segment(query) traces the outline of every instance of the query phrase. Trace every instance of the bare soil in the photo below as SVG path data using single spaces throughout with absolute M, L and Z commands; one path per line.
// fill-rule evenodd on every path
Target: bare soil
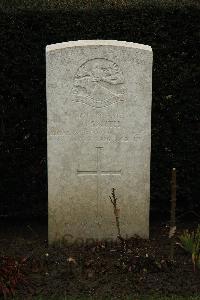
M 49 297 L 50 295 L 91 296 L 96 299 L 110 297 L 114 299 L 123 298 L 128 295 L 150 295 L 155 293 L 165 295 L 170 295 L 172 294 L 189 296 L 200 293 L 200 270 L 193 271 L 193 267 L 190 254 L 187 253 L 176 243 L 174 260 L 170 260 L 169 256 L 170 250 L 170 242 L 168 237 L 169 227 L 165 224 L 151 224 L 150 240 L 143 240 L 136 236 L 127 240 L 125 244 L 118 242 L 111 242 L 107 241 L 94 243 L 82 241 L 76 242 L 72 245 L 62 243 L 48 246 L 47 239 L 47 226 L 44 224 L 25 222 L 13 223 L 1 222 L 0 231 L 0 256 L 10 256 L 18 260 L 23 257 L 28 257 L 22 269 L 29 283 L 18 285 L 17 294 L 21 299 L 28 299 L 35 295 L 43 295 Z M 176 242 L 179 243 L 178 236 L 185 228 L 191 229 L 196 227 L 196 223 L 188 223 L 187 225 L 179 224 L 176 236 Z

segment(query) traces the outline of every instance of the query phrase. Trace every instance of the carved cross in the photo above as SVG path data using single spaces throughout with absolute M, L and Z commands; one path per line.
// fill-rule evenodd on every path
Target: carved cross
M 97 180 L 96 184 L 97 198 L 97 211 L 98 213 L 98 209 L 100 197 L 100 180 L 101 176 L 117 176 L 121 175 L 121 169 L 119 170 L 102 170 L 101 167 L 101 155 L 103 148 L 104 147 L 96 147 L 97 152 L 96 155 L 96 169 L 94 170 L 78 170 L 77 168 L 77 175 L 80 176 L 96 176 Z

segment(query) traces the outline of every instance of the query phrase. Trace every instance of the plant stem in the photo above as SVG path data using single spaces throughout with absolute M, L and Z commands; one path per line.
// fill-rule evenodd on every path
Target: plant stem
M 171 208 L 170 225 L 170 236 L 169 234 L 170 240 L 170 257 L 173 261 L 174 255 L 174 251 L 175 239 L 174 237 L 176 229 L 176 168 L 174 168 L 172 169 L 171 186 Z
M 117 207 L 117 199 L 115 194 L 115 190 L 113 187 L 112 192 L 112 197 L 110 197 L 111 202 L 113 205 L 114 209 L 114 213 L 116 221 L 116 225 L 118 233 L 118 238 L 121 239 L 122 239 L 121 234 L 120 228 L 119 217 L 119 209 Z

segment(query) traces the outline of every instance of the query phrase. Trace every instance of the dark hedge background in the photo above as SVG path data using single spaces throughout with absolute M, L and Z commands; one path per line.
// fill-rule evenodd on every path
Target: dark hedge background
M 0 194 L 0 215 L 18 216 L 43 216 L 47 214 L 47 170 L 46 147 L 46 110 L 45 87 L 45 45 L 58 42 L 82 39 L 112 39 L 129 41 L 151 45 L 154 53 L 153 82 L 152 133 L 151 190 L 151 212 L 168 212 L 170 205 L 170 176 L 172 167 L 176 167 L 178 184 L 177 197 L 178 212 L 185 212 L 191 209 L 197 212 L 200 207 L 200 80 L 200 10 L 190 7 L 164 9 L 154 8 L 143 8 L 119 11 L 114 10 L 61 12 L 57 11 L 45 12 L 33 12 L 1 13 L 0 20 L 1 29 L 0 34 L 1 45 L 0 50 L 1 62 L 0 81 L 0 112 L 1 116 L 0 127 L 0 154 L 1 173 Z

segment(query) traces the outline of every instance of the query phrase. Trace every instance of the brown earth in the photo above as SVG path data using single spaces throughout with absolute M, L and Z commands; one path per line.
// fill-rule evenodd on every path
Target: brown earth
M 74 296 L 83 295 L 87 296 L 91 295 L 97 298 L 104 297 L 122 298 L 126 295 L 149 294 L 157 293 L 164 294 L 192 295 L 200 292 L 200 270 L 193 271 L 193 268 L 190 254 L 186 253 L 177 243 L 175 247 L 175 254 L 173 262 L 169 257 L 170 249 L 170 242 L 168 238 L 169 227 L 165 224 L 155 224 L 151 226 L 150 240 L 143 240 L 137 237 L 127 240 L 125 244 L 113 242 L 102 242 L 90 243 L 78 241 L 71 246 L 66 244 L 48 246 L 47 241 L 47 229 L 46 225 L 34 224 L 11 224 L 9 225 L 5 222 L 1 222 L 0 233 L 0 256 L 11 256 L 18 260 L 23 257 L 27 258 L 22 269 L 23 275 L 24 273 L 29 283 L 18 285 L 17 295 L 22 299 L 28 299 L 28 295 L 35 295 L 39 294 L 48 295 L 70 295 Z M 175 242 L 179 243 L 178 236 L 185 228 L 195 228 L 197 224 L 191 223 L 186 224 L 179 224 Z

